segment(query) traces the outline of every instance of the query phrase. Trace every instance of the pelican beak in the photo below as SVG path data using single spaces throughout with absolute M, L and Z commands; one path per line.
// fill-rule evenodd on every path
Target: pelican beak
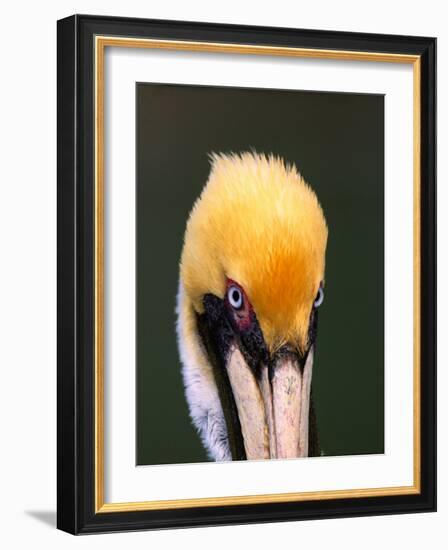
M 258 322 L 247 334 L 236 334 L 226 317 L 222 301 L 210 294 L 204 299 L 205 312 L 199 319 L 200 332 L 213 368 L 226 421 L 230 447 L 234 460 L 252 460 L 274 458 L 278 459 L 304 457 L 315 453 L 316 438 L 311 398 L 311 387 L 314 350 L 314 335 L 304 355 L 287 346 L 270 355 L 267 351 Z M 312 314 L 310 335 L 316 334 L 317 315 Z M 313 440 L 311 444 L 313 448 L 310 453 L 310 435 Z

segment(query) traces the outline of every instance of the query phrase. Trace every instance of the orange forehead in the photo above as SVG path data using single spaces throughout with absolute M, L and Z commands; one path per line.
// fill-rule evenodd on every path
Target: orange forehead
M 297 249 L 294 254 L 282 253 L 273 253 L 260 270 L 249 273 L 243 269 L 240 273 L 241 284 L 245 290 L 260 323 L 263 334 L 271 349 L 276 349 L 287 342 L 301 348 L 306 345 L 311 309 L 323 277 L 323 264 L 306 250 Z

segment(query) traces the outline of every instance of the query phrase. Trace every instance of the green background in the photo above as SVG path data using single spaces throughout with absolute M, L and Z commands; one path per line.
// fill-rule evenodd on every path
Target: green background
M 208 458 L 190 421 L 184 395 L 175 332 L 175 304 L 178 281 L 178 266 L 187 216 L 208 177 L 210 152 L 239 152 L 254 148 L 257 152 L 274 153 L 295 164 L 315 191 L 323 207 L 329 228 L 326 268 L 325 300 L 320 310 L 316 353 L 313 374 L 313 389 L 321 448 L 325 455 L 384 453 L 384 286 L 384 97 L 379 95 L 268 90 L 137 83 L 137 90 L 137 440 L 137 464 L 204 462 Z

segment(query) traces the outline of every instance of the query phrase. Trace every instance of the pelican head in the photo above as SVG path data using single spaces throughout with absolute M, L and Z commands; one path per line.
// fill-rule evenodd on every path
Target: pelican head
M 294 166 L 285 164 L 280 158 L 251 153 L 236 155 L 213 154 L 209 179 L 192 209 L 187 223 L 181 260 L 177 312 L 177 329 L 185 391 L 191 417 L 210 456 L 218 461 L 231 460 L 302 457 L 318 454 L 311 394 L 312 369 L 317 327 L 317 311 L 323 299 L 325 252 L 328 232 L 323 212 L 316 196 Z

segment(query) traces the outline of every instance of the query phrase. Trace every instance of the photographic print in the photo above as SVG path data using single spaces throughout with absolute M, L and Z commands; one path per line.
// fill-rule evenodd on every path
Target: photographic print
M 384 453 L 384 95 L 141 83 L 136 84 L 137 225 L 136 230 L 137 465 L 147 465 L 378 454 Z

